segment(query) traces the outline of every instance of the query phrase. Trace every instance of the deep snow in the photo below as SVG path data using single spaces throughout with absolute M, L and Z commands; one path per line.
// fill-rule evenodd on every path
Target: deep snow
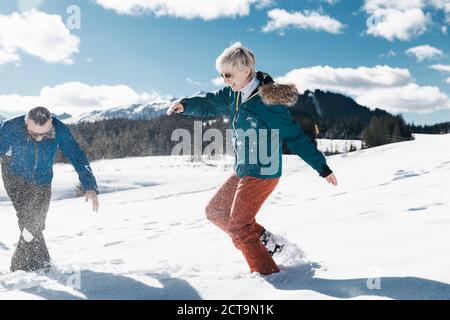
M 249 273 L 243 257 L 233 246 L 231 240 L 204 217 L 203 208 L 215 190 L 231 173 L 230 159 L 223 161 L 190 162 L 183 158 L 153 157 L 95 161 L 92 165 L 101 189 L 99 213 L 95 214 L 82 198 L 74 198 L 77 177 L 70 165 L 55 165 L 54 194 L 47 221 L 45 234 L 54 265 L 50 274 L 9 273 L 10 259 L 19 235 L 14 211 L 2 186 L 0 192 L 0 299 L 295 299 L 387 298 L 392 299 L 450 299 L 450 197 L 450 135 L 435 136 L 419 135 L 416 140 L 328 157 L 328 162 L 338 177 L 339 187 L 330 186 L 296 156 L 286 156 L 282 181 L 258 214 L 259 222 L 272 232 L 288 238 L 288 245 L 277 261 L 282 267 L 282 273 L 266 277 Z

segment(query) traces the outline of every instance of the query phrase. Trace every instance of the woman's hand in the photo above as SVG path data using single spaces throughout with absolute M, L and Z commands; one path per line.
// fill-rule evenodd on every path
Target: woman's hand
M 326 177 L 325 176 L 326 181 L 334 186 L 337 186 L 338 182 L 337 184 L 337 179 L 335 175 L 333 174 L 335 173 L 331 173 L 331 174 Z
M 169 107 L 167 111 L 167 115 L 172 115 L 172 113 L 182 113 L 184 110 L 184 106 L 180 103 L 179 102 Z

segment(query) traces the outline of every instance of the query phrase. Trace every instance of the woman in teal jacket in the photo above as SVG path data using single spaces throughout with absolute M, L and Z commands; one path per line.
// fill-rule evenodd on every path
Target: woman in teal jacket
M 278 267 L 271 256 L 282 247 L 274 242 L 269 233 L 255 221 L 255 217 L 263 203 L 275 188 L 282 173 L 282 141 L 286 142 L 290 150 L 299 156 L 331 184 L 337 185 L 337 179 L 328 166 L 325 158 L 290 115 L 288 108 L 296 104 L 298 93 L 294 85 L 276 84 L 268 74 L 255 71 L 255 58 L 252 52 L 238 43 L 227 48 L 217 59 L 216 66 L 228 86 L 217 92 L 183 99 L 169 108 L 168 114 L 175 112 L 204 119 L 229 114 L 235 157 L 234 173 L 218 190 L 206 207 L 207 218 L 231 236 L 236 247 L 241 250 L 252 272 L 258 272 L 265 275 L 280 271 Z

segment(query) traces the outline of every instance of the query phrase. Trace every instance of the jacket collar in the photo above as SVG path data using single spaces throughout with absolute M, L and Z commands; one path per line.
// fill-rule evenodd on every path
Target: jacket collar
M 298 92 L 294 84 L 282 84 L 276 83 L 270 75 L 264 72 L 258 71 L 256 77 L 260 82 L 260 84 L 256 90 L 252 94 L 259 92 L 262 102 L 267 105 L 284 105 L 290 107 L 294 106 L 297 102 L 298 98 Z

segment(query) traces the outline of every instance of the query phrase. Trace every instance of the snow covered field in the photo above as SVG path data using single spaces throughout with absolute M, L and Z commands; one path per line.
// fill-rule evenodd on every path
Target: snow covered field
M 419 135 L 416 140 L 329 157 L 327 161 L 339 179 L 339 187 L 329 185 L 296 156 L 286 156 L 283 179 L 259 214 L 259 221 L 271 231 L 290 240 L 285 250 L 276 260 L 282 267 L 281 273 L 266 277 L 249 273 L 244 259 L 224 234 L 204 218 L 203 208 L 215 190 L 231 172 L 230 164 L 224 161 L 192 163 L 179 158 L 162 157 L 96 161 L 92 165 L 102 191 L 100 212 L 95 214 L 82 198 L 74 198 L 77 177 L 70 165 L 56 165 L 52 204 L 49 212 L 45 234 L 54 265 L 49 274 L 9 273 L 10 258 L 19 235 L 14 211 L 2 186 L 0 190 L 0 299 L 295 299 L 450 299 L 450 147 L 450 135 L 438 136 Z

